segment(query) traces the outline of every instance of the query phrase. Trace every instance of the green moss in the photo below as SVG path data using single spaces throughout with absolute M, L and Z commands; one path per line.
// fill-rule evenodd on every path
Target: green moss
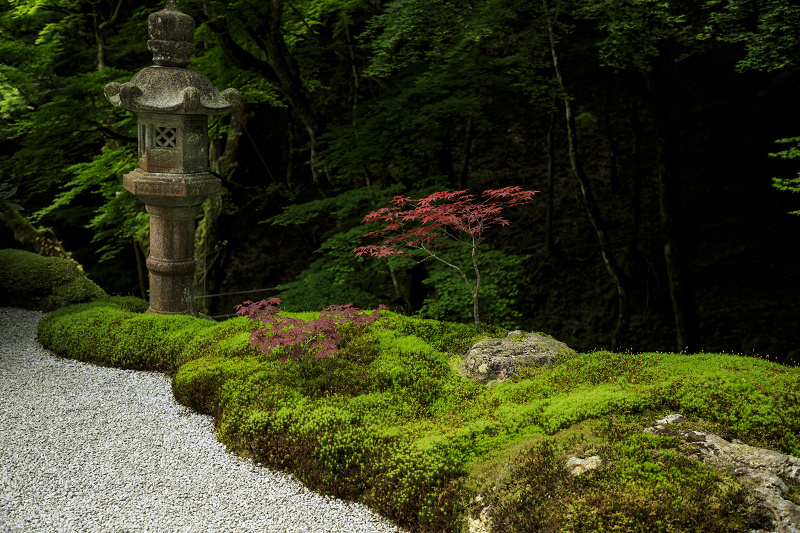
M 0 250 L 0 271 L 4 272 L 0 280 L 0 297 L 5 305 L 45 311 L 51 311 L 68 305 L 90 301 L 106 296 L 105 292 L 85 276 L 75 263 L 67 259 L 56 257 L 47 257 L 22 250 L 12 249 Z
M 160 371 L 172 374 L 177 370 L 177 359 L 188 343 L 203 330 L 214 324 L 213 321 L 178 315 L 162 315 L 137 313 L 126 310 L 122 307 L 142 307 L 137 301 L 112 299 L 100 299 L 94 302 L 66 307 L 48 314 L 40 321 L 37 332 L 39 340 L 44 346 L 59 355 L 104 366 Z
M 507 516 L 506 531 L 558 529 L 554 524 L 568 524 L 576 530 L 689 530 L 728 531 L 759 521 L 749 514 L 750 497 L 731 479 L 704 470 L 687 458 L 677 439 L 644 436 L 641 431 L 653 418 L 680 411 L 697 427 L 796 455 L 800 454 L 800 371 L 760 360 L 716 354 L 566 354 L 550 366 L 531 368 L 512 380 L 486 388 L 456 373 L 453 365 L 474 343 L 488 337 L 490 330 L 384 313 L 371 327 L 345 329 L 337 356 L 279 363 L 280 354 L 266 355 L 249 345 L 253 323 L 243 318 L 217 323 L 186 317 L 161 317 L 131 313 L 114 300 L 100 300 L 55 311 L 41 320 L 40 337 L 58 353 L 99 363 L 174 372 L 173 391 L 179 402 L 215 417 L 219 439 L 234 452 L 274 467 L 290 470 L 311 488 L 363 502 L 402 525 L 420 531 L 457 531 L 465 514 L 480 512 L 473 499 L 479 492 Z M 563 466 L 567 453 L 602 455 L 608 467 L 578 481 L 566 475 Z M 489 495 L 483 485 L 504 482 L 497 495 Z

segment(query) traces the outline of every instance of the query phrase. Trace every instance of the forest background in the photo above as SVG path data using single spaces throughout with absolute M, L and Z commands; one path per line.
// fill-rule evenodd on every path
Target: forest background
M 332 304 L 353 303 L 362 309 L 387 304 L 394 310 L 450 321 L 471 322 L 471 297 L 462 280 L 440 263 L 357 257 L 350 251 L 370 242 L 362 236 L 375 228 L 361 220 L 399 194 L 419 198 L 440 190 L 482 190 L 514 186 L 541 191 L 530 205 L 505 213 L 512 223 L 489 233 L 480 250 L 482 316 L 488 323 L 549 333 L 576 349 L 699 350 L 768 355 L 779 360 L 800 362 L 800 217 L 789 215 L 800 208 L 800 158 L 800 7 L 783 0 L 282 0 L 244 1 L 182 0 L 178 8 L 196 18 L 195 51 L 190 67 L 206 73 L 217 87 L 240 89 L 244 103 L 229 116 L 211 117 L 210 169 L 223 180 L 223 193 L 206 201 L 197 223 L 198 294 L 239 293 L 197 300 L 203 313 L 223 317 L 244 300 L 280 295 L 285 310 L 317 310 Z M 101 90 L 110 81 L 125 82 L 153 61 L 146 47 L 148 15 L 164 6 L 152 0 L 0 0 L 0 183 L 0 213 L 9 224 L 19 206 L 29 222 L 51 230 L 94 281 L 111 293 L 146 295 L 147 215 L 141 203 L 121 188 L 121 176 L 136 167 L 136 117 L 107 103 Z M 10 229 L 1 230 L 0 248 L 21 246 Z M 467 261 L 467 251 L 452 247 L 450 261 Z M 270 293 L 246 291 L 279 286 Z

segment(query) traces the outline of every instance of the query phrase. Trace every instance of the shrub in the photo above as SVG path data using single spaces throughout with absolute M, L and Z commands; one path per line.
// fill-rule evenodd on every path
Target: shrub
M 261 323 L 261 327 L 254 329 L 250 337 L 251 343 L 267 355 L 278 349 L 283 353 L 281 360 L 282 364 L 289 359 L 298 360 L 302 365 L 304 356 L 312 356 L 318 360 L 338 353 L 337 345 L 342 338 L 340 331 L 344 326 L 354 328 L 374 322 L 378 317 L 381 309 L 387 309 L 382 304 L 373 314 L 363 314 L 351 304 L 343 305 L 332 305 L 322 310 L 317 318 L 309 321 L 278 314 L 278 308 L 280 301 L 279 297 L 257 302 L 248 301 L 236 306 L 238 316 L 247 315 L 251 320 Z

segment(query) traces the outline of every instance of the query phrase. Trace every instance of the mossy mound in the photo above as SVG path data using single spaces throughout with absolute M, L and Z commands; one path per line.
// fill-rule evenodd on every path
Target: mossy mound
M 0 299 L 4 306 L 17 307 L 48 312 L 65 306 L 94 300 L 106 296 L 105 291 L 85 276 L 75 263 L 67 259 L 56 257 L 45 257 L 34 253 L 16 249 L 0 249 Z
M 146 302 L 134 297 L 111 297 L 63 308 L 47 314 L 40 322 L 37 330 L 39 342 L 55 353 L 70 358 L 105 366 L 157 371 L 173 374 L 177 371 L 179 357 L 190 342 L 203 330 L 217 323 L 211 320 L 180 315 L 163 315 L 142 313 L 148 308 Z
M 340 353 L 332 357 L 280 363 L 281 353 L 265 354 L 249 345 L 253 323 L 241 317 L 220 323 L 189 317 L 142 315 L 123 310 L 118 303 L 100 300 L 50 313 L 40 323 L 41 342 L 62 355 L 105 364 L 173 373 L 173 392 L 178 402 L 215 417 L 218 438 L 232 451 L 266 465 L 288 470 L 312 489 L 362 502 L 413 531 L 461 531 L 466 513 L 475 516 L 477 494 L 504 513 L 506 531 L 557 530 L 547 517 L 559 516 L 577 531 L 623 530 L 640 521 L 653 531 L 683 531 L 696 521 L 709 531 L 731 531 L 752 523 L 750 499 L 733 478 L 706 472 L 684 457 L 676 441 L 642 434 L 639 418 L 680 412 L 714 432 L 793 455 L 800 455 L 800 370 L 757 359 L 718 354 L 610 353 L 570 354 L 545 367 L 529 368 L 508 381 L 486 388 L 457 373 L 457 362 L 473 343 L 505 332 L 406 317 L 385 311 L 371 326 L 341 329 Z M 576 482 L 565 476 L 563 453 L 591 445 L 608 466 Z M 587 445 L 574 434 L 587 423 L 596 427 Z M 634 506 L 620 480 L 629 480 L 637 499 Z M 316 313 L 286 314 L 296 318 L 313 319 Z M 680 507 L 684 493 L 693 495 Z M 497 477 L 505 468 L 511 475 Z M 488 494 L 486 486 L 500 488 Z

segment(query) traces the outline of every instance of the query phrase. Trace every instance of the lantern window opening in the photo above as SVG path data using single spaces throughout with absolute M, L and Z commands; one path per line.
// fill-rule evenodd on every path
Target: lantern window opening
M 155 127 L 155 145 L 160 148 L 175 148 L 177 140 L 177 129 L 172 127 Z

